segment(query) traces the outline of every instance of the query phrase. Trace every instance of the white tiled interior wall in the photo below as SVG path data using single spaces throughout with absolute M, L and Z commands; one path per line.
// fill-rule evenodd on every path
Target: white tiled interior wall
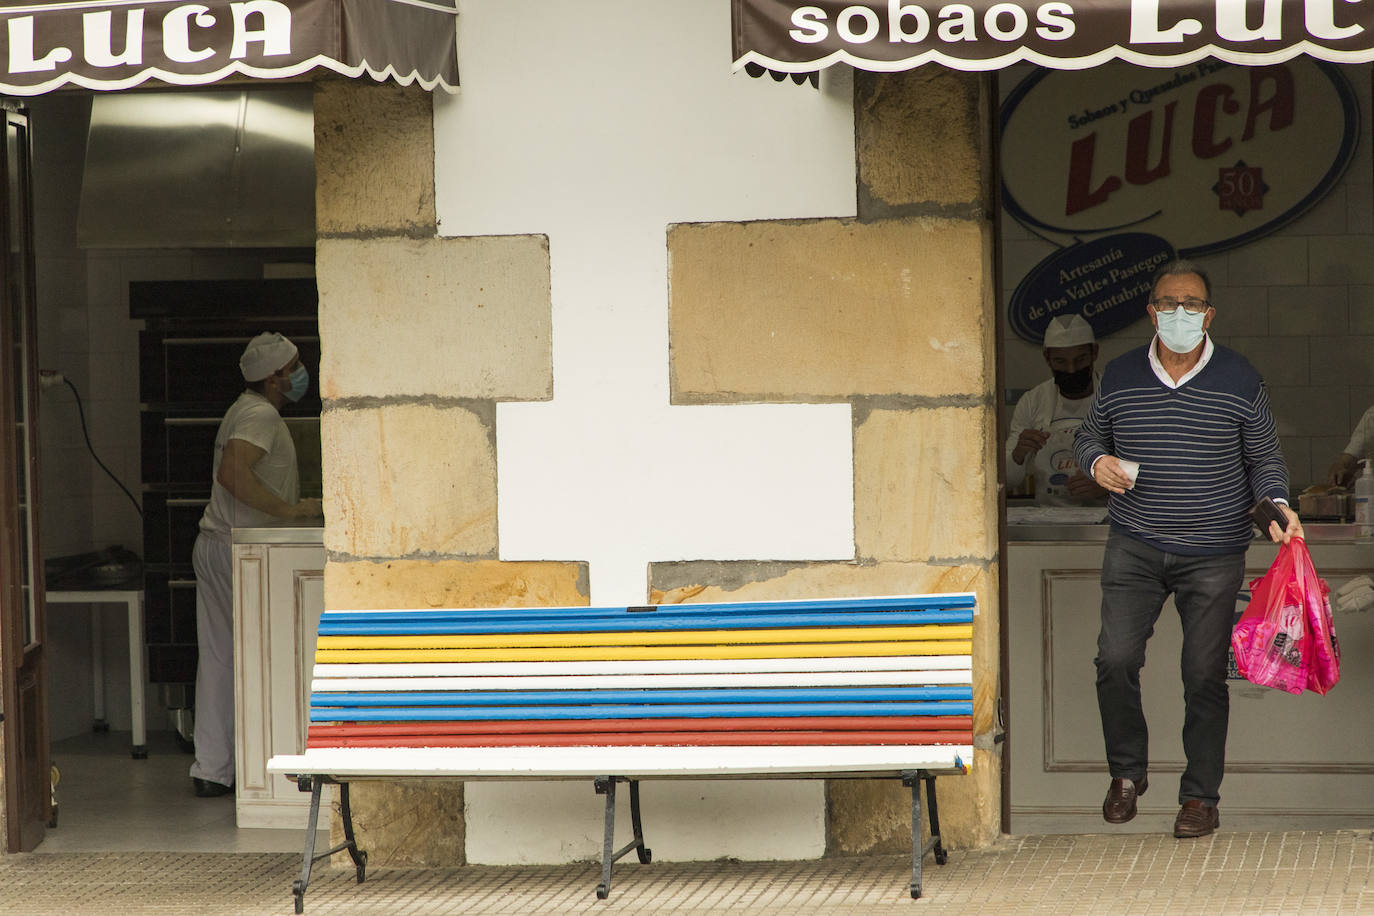
M 1280 232 L 1231 251 L 1196 259 L 1210 274 L 1218 313 L 1212 329 L 1214 339 L 1245 354 L 1266 379 L 1294 489 L 1324 478 L 1332 459 L 1342 450 L 1362 413 L 1374 403 L 1374 158 L 1371 154 L 1371 67 L 1360 65 L 1343 68 L 1360 102 L 1361 132 L 1350 168 L 1326 198 Z M 1050 377 L 1039 347 L 1020 339 L 1006 323 L 1004 312 L 1003 411 L 1007 419 L 1019 393 Z M 1005 215 L 1001 219 L 1004 305 L 1023 276 L 1054 249 Z M 1138 323 L 1101 341 L 1101 364 L 1149 340 L 1154 331 L 1144 315 Z M 1006 73 L 1000 81 L 1003 93 L 1015 87 L 1019 74 Z
M 38 346 L 40 367 L 59 370 L 79 391 L 87 428 L 95 453 L 141 503 L 141 460 L 138 376 L 139 333 L 145 323 L 128 317 L 128 290 L 130 281 L 253 278 L 262 277 L 263 252 L 250 250 L 78 249 L 76 231 L 90 107 L 89 95 L 56 95 L 32 100 Z M 64 385 L 40 395 L 41 537 L 43 556 L 62 556 L 122 545 L 142 555 L 142 521 L 130 500 L 93 460 L 83 438 L 77 403 L 70 388 Z M 86 605 L 48 604 L 50 725 L 53 741 L 90 729 L 91 723 L 90 635 Z M 113 609 L 103 612 L 106 670 L 106 710 L 112 729 L 130 728 L 125 617 Z M 153 690 L 149 690 L 149 727 L 164 728 Z

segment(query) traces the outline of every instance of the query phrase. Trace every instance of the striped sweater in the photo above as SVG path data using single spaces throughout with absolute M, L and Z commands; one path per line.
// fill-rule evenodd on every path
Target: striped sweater
M 1262 378 L 1242 354 L 1217 345 L 1208 364 L 1178 389 L 1166 387 L 1150 368 L 1148 346 L 1135 349 L 1108 363 L 1092 406 L 1076 437 L 1074 451 L 1078 466 L 1087 469 L 1103 454 L 1136 461 L 1141 465 L 1136 485 L 1121 495 L 1113 494 L 1109 502 L 1109 519 L 1116 530 L 1168 552 L 1190 556 L 1244 552 L 1252 537 L 1249 512 L 1260 497 L 1288 498 L 1288 476 Z

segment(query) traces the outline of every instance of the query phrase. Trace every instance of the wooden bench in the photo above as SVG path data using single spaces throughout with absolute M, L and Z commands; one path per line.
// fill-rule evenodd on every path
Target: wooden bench
M 943 864 L 934 781 L 938 774 L 967 773 L 973 760 L 971 650 L 973 593 L 895 597 L 592 608 L 328 611 L 320 618 L 306 749 L 301 755 L 272 757 L 267 770 L 288 775 L 312 795 L 301 878 L 293 883 L 296 913 L 301 913 L 313 862 L 347 849 L 360 884 L 365 878 L 366 854 L 356 846 L 348 797 L 349 781 L 392 778 L 547 779 L 590 778 L 606 799 L 602 871 L 597 897 L 609 896 L 612 864 L 632 850 L 649 863 L 640 820 L 640 780 L 684 777 L 899 778 L 912 789 L 913 899 L 921 895 L 921 862 L 927 851 Z M 324 784 L 338 784 L 344 842 L 321 854 L 313 851 Z M 629 783 L 633 841 L 614 849 L 615 785 Z M 925 782 L 931 837 L 922 844 L 920 783 Z

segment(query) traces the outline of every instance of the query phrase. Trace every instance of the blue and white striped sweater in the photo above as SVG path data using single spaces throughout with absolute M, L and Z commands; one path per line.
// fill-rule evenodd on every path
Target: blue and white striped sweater
M 1217 345 L 1207 366 L 1176 390 L 1164 385 L 1150 367 L 1147 347 L 1136 348 L 1108 364 L 1088 415 L 1077 434 L 1074 452 L 1079 468 L 1089 468 L 1098 457 L 1108 454 L 1141 463 L 1137 486 L 1109 499 L 1109 514 L 1112 525 L 1122 532 L 1171 553 L 1197 555 L 1243 552 L 1251 541 L 1250 509 L 1260 497 L 1288 498 L 1288 476 L 1262 378 L 1241 354 Z

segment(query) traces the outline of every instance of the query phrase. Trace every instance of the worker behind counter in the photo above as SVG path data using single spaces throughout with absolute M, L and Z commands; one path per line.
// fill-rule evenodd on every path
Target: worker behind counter
M 1334 460 L 1328 472 L 1328 484 L 1351 487 L 1360 474 L 1360 470 L 1364 461 L 1374 455 L 1374 405 L 1363 414 L 1343 452 Z
M 201 520 L 192 558 L 196 577 L 198 660 L 195 701 L 195 760 L 190 770 L 196 796 L 211 797 L 232 793 L 235 781 L 233 654 L 232 529 L 265 525 L 279 519 L 307 519 L 323 517 L 320 499 L 299 497 L 299 473 L 294 445 L 280 411 L 284 405 L 298 401 L 307 391 L 310 378 L 293 343 L 278 333 L 263 333 L 250 340 L 239 362 L 246 388 L 221 420 L 214 443 L 211 498 Z
M 1042 353 L 1053 377 L 1025 393 L 1015 407 L 1006 446 L 1006 484 L 1009 491 L 1023 487 L 1028 474 L 1033 474 L 1036 504 L 1053 506 L 1105 505 L 1107 492 L 1075 465 L 1072 449 L 1075 434 L 1087 414 L 1100 376 L 1093 367 L 1099 351 L 1091 325 L 1078 314 L 1054 317 L 1045 331 Z

